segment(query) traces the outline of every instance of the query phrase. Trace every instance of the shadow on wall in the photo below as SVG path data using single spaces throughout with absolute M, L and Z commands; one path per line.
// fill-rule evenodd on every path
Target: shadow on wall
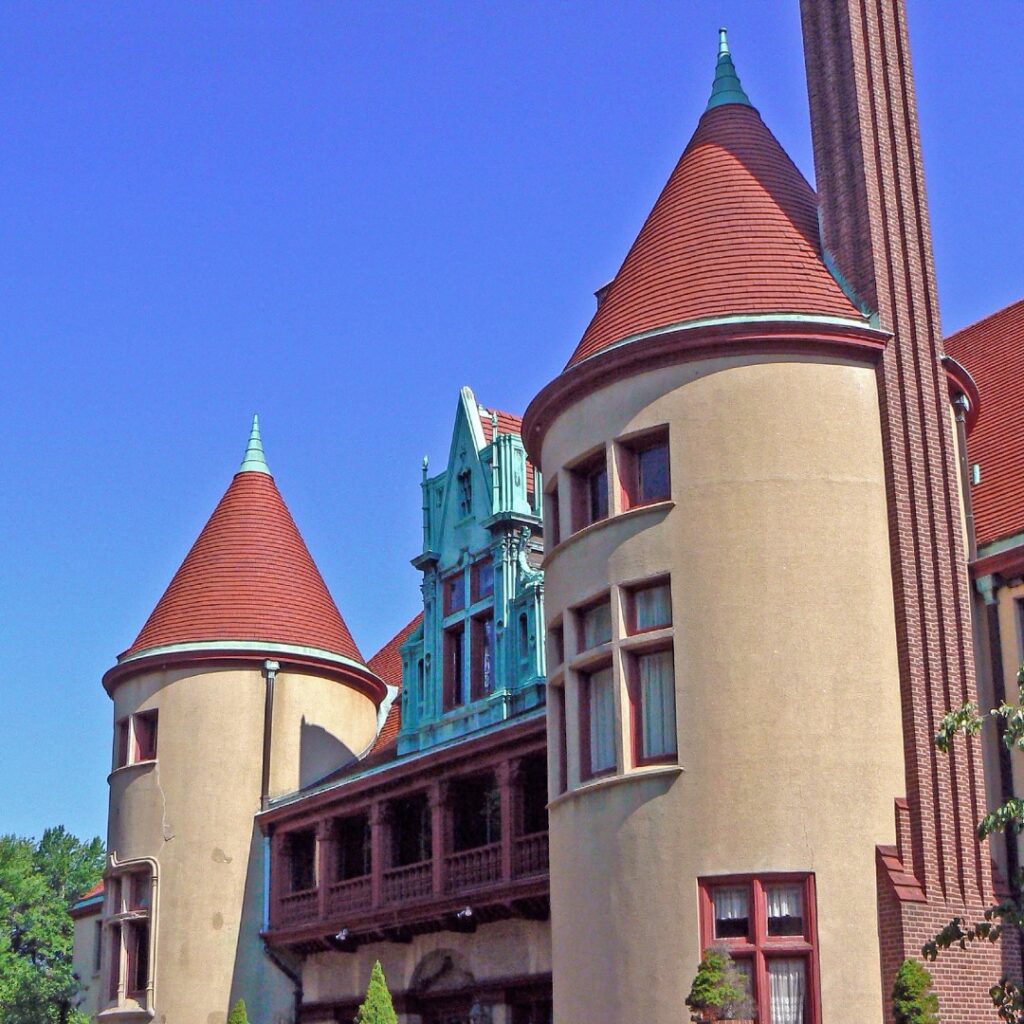
M 299 789 L 304 788 L 323 779 L 326 775 L 352 762 L 356 756 L 346 745 L 321 726 L 309 723 L 303 716 L 300 733 L 299 768 Z
M 240 998 L 245 1000 L 249 1019 L 264 1024 L 293 1024 L 296 1004 L 296 981 L 284 972 L 283 965 L 297 973 L 299 965 L 276 963 L 266 954 L 260 934 L 263 925 L 265 876 L 264 869 L 265 844 L 261 831 L 254 823 L 250 844 L 229 1003 L 223 1013 L 211 1014 L 208 1020 L 196 1024 L 224 1024 L 229 1010 Z

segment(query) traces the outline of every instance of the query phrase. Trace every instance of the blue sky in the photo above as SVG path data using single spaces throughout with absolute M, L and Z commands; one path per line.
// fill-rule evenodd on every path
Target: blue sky
M 567 359 L 593 310 L 593 289 L 611 277 L 696 124 L 711 85 L 718 24 L 727 24 L 739 73 L 755 105 L 801 168 L 813 181 L 797 1 L 592 3 L 555 4 L 395 3 L 6 3 L 0 13 L 0 334 L 2 514 L 0 518 L 0 641 L 4 655 L 0 731 L 0 830 L 34 834 L 57 822 L 90 836 L 105 829 L 111 710 L 99 678 L 134 637 L 226 486 L 242 455 L 252 412 L 259 411 L 270 466 L 357 640 L 367 657 L 416 611 L 420 460 L 445 458 L 459 386 L 469 383 L 482 401 L 518 412 Z M 944 322 L 950 331 L 1024 295 L 1021 270 L 1024 77 L 1016 51 L 1024 32 L 1024 5 L 921 0 L 909 6 Z

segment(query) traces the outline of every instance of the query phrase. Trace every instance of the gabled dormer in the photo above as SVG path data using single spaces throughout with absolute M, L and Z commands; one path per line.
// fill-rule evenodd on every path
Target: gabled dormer
M 399 753 L 424 748 L 504 720 L 543 703 L 545 667 L 542 639 L 542 605 L 540 477 L 525 455 L 520 418 L 479 405 L 468 386 L 460 391 L 447 466 L 431 478 L 424 460 L 422 487 L 423 551 L 412 561 L 423 573 L 424 624 L 403 645 L 402 729 L 397 740 Z

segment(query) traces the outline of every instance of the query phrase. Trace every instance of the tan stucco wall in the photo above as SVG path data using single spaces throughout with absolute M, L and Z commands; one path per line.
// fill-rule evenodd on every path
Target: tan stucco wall
M 548 974 L 551 970 L 551 940 L 549 923 L 520 919 L 510 919 L 480 926 L 474 933 L 468 934 L 447 931 L 416 936 L 409 944 L 377 943 L 361 947 L 353 954 L 333 953 L 318 954 L 305 959 L 303 973 L 303 998 L 308 1003 L 363 999 L 374 962 L 380 960 L 390 989 L 395 993 L 411 990 L 417 967 L 426 956 L 438 950 L 454 952 L 456 961 L 466 965 L 477 983 Z
M 91 1017 L 100 1009 L 101 988 L 101 973 L 95 970 L 97 940 L 97 926 L 101 919 L 101 915 L 97 913 L 75 918 L 73 933 L 73 968 L 81 987 L 75 1003 L 81 1011 Z
M 878 399 L 873 369 L 845 363 L 752 358 L 676 366 L 626 379 L 585 398 L 554 421 L 543 442 L 542 467 L 546 481 L 559 474 L 562 537 L 569 536 L 570 482 L 560 469 L 594 446 L 641 429 L 669 425 L 673 506 L 635 513 L 593 528 L 548 555 L 545 612 L 550 623 L 571 607 L 613 585 L 671 572 L 680 769 L 629 769 L 625 778 L 595 782 L 553 802 L 550 814 L 555 1019 L 566 1023 L 614 1024 L 629 1019 L 676 1024 L 699 958 L 697 878 L 707 874 L 812 871 L 816 877 L 823 1019 L 833 1024 L 879 1020 L 882 1002 L 877 935 L 875 844 L 894 842 L 893 799 L 905 790 L 898 675 Z M 567 672 L 569 789 L 579 784 L 575 675 Z M 573 616 L 565 614 L 567 655 L 573 650 Z M 617 707 L 623 705 L 622 671 L 616 657 Z M 626 749 L 624 724 L 619 733 L 619 774 Z M 621 609 L 612 601 L 616 634 L 621 636 Z
M 292 985 L 265 958 L 258 934 L 262 918 L 263 841 L 253 823 L 260 799 L 265 682 L 258 667 L 207 669 L 200 668 L 145 673 L 121 683 L 114 693 L 115 720 L 154 707 L 159 713 L 157 762 L 118 769 L 110 777 L 109 853 L 115 864 L 148 857 L 157 863 L 152 997 L 158 1023 L 223 1024 L 232 1000 L 243 996 L 257 1019 L 273 1024 L 291 1019 Z M 337 731 L 338 747 L 361 751 L 375 732 L 376 711 L 371 701 L 341 685 L 310 676 L 281 672 L 277 680 L 272 777 L 280 787 L 298 780 L 302 752 L 300 727 L 303 719 Z

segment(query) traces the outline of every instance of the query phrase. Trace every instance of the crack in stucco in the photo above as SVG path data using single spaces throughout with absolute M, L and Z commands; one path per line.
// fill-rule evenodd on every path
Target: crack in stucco
M 161 820 L 161 832 L 164 842 L 168 842 L 173 839 L 175 835 L 167 819 L 167 801 L 160 777 L 160 763 L 157 759 L 155 767 L 155 775 L 157 788 L 160 794 L 162 803 Z

